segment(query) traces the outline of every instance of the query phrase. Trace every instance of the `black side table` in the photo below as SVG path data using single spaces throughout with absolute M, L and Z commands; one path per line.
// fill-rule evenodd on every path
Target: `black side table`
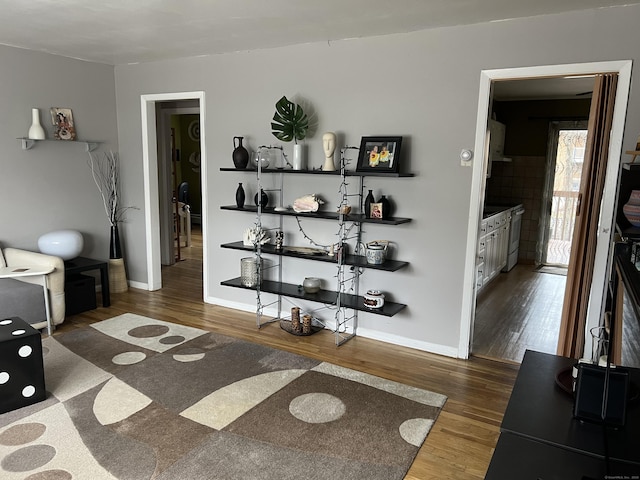
M 84 257 L 77 257 L 65 262 L 65 275 L 77 274 L 88 271 L 96 270 L 100 270 L 100 276 L 102 299 L 103 307 L 110 307 L 110 301 L 109 279 L 108 270 L 108 263 L 105 261 L 97 260 Z

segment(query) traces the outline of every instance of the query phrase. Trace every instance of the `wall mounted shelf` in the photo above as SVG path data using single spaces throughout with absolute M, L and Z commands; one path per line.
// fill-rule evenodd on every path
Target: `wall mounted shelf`
M 371 264 L 366 262 L 366 257 L 359 255 L 355 255 L 347 254 L 344 260 L 344 265 L 354 266 L 392 272 L 399 270 L 409 265 L 408 262 L 387 259 L 383 264 Z M 279 250 L 275 249 L 275 245 L 270 244 L 266 244 L 261 246 L 262 253 L 291 257 L 336 264 L 337 262 L 337 257 L 331 257 L 327 255 L 314 255 L 301 253 L 296 251 L 288 250 L 286 246 Z M 242 241 L 221 244 L 221 248 L 246 251 L 251 252 L 255 252 L 255 247 L 244 245 Z
M 378 309 L 371 309 L 364 306 L 364 297 L 345 293 L 339 293 L 333 290 L 322 290 L 312 294 L 306 293 L 302 287 L 297 285 L 269 280 L 263 280 L 260 286 L 260 292 L 269 293 L 332 305 L 336 305 L 338 295 L 341 295 L 340 302 L 341 307 L 349 308 L 355 310 L 368 312 L 374 314 L 390 317 L 394 316 L 406 307 L 406 305 L 385 300 L 383 307 Z M 221 285 L 226 286 L 251 290 L 256 290 L 256 288 L 243 286 L 240 277 L 221 282 Z
M 335 212 L 326 212 L 322 211 L 307 213 L 296 212 L 293 210 L 277 211 L 272 207 L 266 207 L 262 209 L 262 214 L 267 214 L 287 216 L 296 216 L 302 218 L 324 219 L 335 220 L 339 220 L 339 213 Z M 411 218 L 397 217 L 389 217 L 384 219 L 368 218 L 360 213 L 353 215 L 344 215 L 345 221 L 361 223 L 367 223 L 391 225 L 398 225 L 411 222 Z M 258 211 L 256 206 L 246 206 L 239 208 L 234 205 L 220 206 L 221 210 L 227 210 L 249 212 L 255 213 Z
M 21 142 L 22 148 L 24 150 L 28 150 L 34 147 L 37 142 L 47 142 L 63 144 L 84 144 L 87 152 L 91 152 L 95 150 L 101 142 L 97 141 L 79 140 L 72 140 L 38 139 L 31 139 L 24 137 L 18 138 Z
M 297 170 L 289 169 L 268 168 L 260 170 L 264 174 L 275 173 L 298 174 L 308 174 L 338 176 L 342 173 L 338 170 L 334 171 L 312 170 Z M 371 176 L 396 178 L 407 177 L 412 177 L 416 175 L 412 173 L 393 173 L 369 171 L 365 172 L 345 171 L 345 176 L 364 177 L 371 177 Z M 222 167 L 219 171 L 226 172 L 247 172 L 257 174 L 257 169 L 241 169 Z

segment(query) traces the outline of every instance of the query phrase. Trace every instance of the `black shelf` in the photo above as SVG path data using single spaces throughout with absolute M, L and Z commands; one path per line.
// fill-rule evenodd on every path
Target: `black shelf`
M 344 262 L 346 265 L 385 271 L 394 272 L 408 266 L 408 262 L 392 260 L 387 260 L 382 264 L 368 264 L 365 256 L 351 255 L 347 255 Z M 337 257 L 335 256 L 306 254 L 294 251 L 288 251 L 285 245 L 282 250 L 277 250 L 274 245 L 267 244 L 261 246 L 261 251 L 266 254 L 272 254 L 282 256 L 298 258 L 315 261 L 337 264 Z M 245 246 L 242 241 L 239 241 L 220 245 L 223 248 L 253 252 L 255 251 L 253 246 Z
M 300 170 L 271 168 L 261 169 L 261 173 L 269 174 L 272 173 L 300 174 L 332 175 L 340 175 L 340 170 L 331 171 L 315 170 Z M 370 171 L 366 172 L 346 171 L 344 176 L 354 176 L 359 177 L 374 176 L 398 178 L 416 176 L 412 173 L 394 173 Z M 222 167 L 219 171 L 228 172 L 250 172 L 257 173 L 256 169 L 249 168 L 243 169 L 238 169 L 231 167 Z
M 324 290 L 311 294 L 305 292 L 301 286 L 273 281 L 263 280 L 260 289 L 263 292 L 269 293 L 321 303 L 333 305 L 337 305 L 338 293 L 334 291 Z M 394 316 L 406 307 L 407 305 L 388 301 L 386 301 L 381 309 L 371 309 L 364 306 L 364 297 L 343 293 L 341 296 L 341 306 L 355 310 L 368 312 L 374 314 L 390 317 Z M 221 282 L 220 285 L 256 291 L 256 288 L 243 286 L 240 277 Z
M 263 214 L 290 216 L 295 216 L 303 218 L 339 220 L 339 213 L 335 212 L 325 212 L 321 211 L 310 213 L 299 213 L 288 209 L 285 211 L 277 211 L 272 207 L 267 207 L 262 209 Z M 391 217 L 384 219 L 368 218 L 361 214 L 355 215 L 345 215 L 345 221 L 361 223 L 386 224 L 391 225 L 397 225 L 411 222 L 411 218 L 395 217 Z M 257 206 L 246 206 L 239 208 L 235 205 L 220 206 L 221 210 L 239 211 L 257 213 Z

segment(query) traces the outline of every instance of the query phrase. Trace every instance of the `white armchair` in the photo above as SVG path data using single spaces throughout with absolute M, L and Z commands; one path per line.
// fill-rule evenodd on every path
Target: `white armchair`
M 65 317 L 65 276 L 64 261 L 60 258 L 55 256 L 13 248 L 0 249 L 0 267 L 45 267 L 53 268 L 52 272 L 46 275 L 49 294 L 51 320 L 53 325 L 61 324 Z M 10 282 L 21 282 L 40 286 L 39 296 L 44 307 L 44 299 L 41 291 L 45 281 L 42 275 L 35 275 L 0 279 L 0 318 L 6 318 L 12 316 L 22 317 L 31 315 L 33 317 L 34 305 L 26 305 L 20 298 L 15 299 L 15 295 L 21 295 L 23 290 L 13 287 L 21 285 Z M 39 329 L 47 327 L 46 316 L 42 317 L 38 314 L 37 318 L 25 318 L 34 328 Z

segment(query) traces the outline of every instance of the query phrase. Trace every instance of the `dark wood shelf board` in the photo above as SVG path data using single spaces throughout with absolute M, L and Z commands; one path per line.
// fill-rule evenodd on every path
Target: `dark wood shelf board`
M 299 174 L 334 175 L 340 175 L 340 170 L 331 171 L 315 170 L 298 170 L 286 169 L 269 168 L 261 170 L 261 173 L 269 174 L 274 173 Z M 399 173 L 377 172 L 372 171 L 370 172 L 366 172 L 346 171 L 344 175 L 348 176 L 365 177 L 369 176 L 388 177 L 396 178 L 407 177 L 413 177 L 416 175 L 412 173 Z M 256 169 L 249 168 L 243 169 L 237 169 L 233 167 L 222 167 L 219 171 L 226 172 L 248 172 L 257 173 Z
M 306 293 L 301 286 L 286 283 L 264 280 L 259 288 L 263 292 L 281 295 L 293 298 L 297 298 L 315 302 L 333 305 L 337 304 L 338 293 L 334 291 L 324 290 L 311 294 Z M 368 312 L 374 314 L 391 317 L 398 313 L 406 307 L 406 305 L 394 302 L 386 301 L 383 307 L 379 309 L 370 309 L 364 306 L 364 297 L 348 294 L 341 294 L 341 306 L 355 310 Z M 256 288 L 243 286 L 240 277 L 221 282 L 220 285 L 256 291 Z
M 408 266 L 408 262 L 393 260 L 387 260 L 382 264 L 368 264 L 365 256 L 353 255 L 347 255 L 345 261 L 345 265 L 380 270 L 385 271 L 394 272 Z M 277 250 L 274 245 L 266 244 L 261 247 L 262 253 L 303 259 L 308 260 L 337 264 L 337 257 L 331 257 L 327 255 L 320 255 L 306 254 L 294 251 L 288 251 L 285 245 L 282 250 Z M 220 245 L 222 248 L 254 252 L 255 250 L 253 246 L 245 246 L 242 241 L 238 241 Z
M 275 211 L 273 207 L 267 207 L 262 209 L 262 214 L 290 216 L 296 216 L 302 218 L 327 219 L 332 220 L 338 220 L 340 215 L 336 212 L 327 212 L 321 211 L 309 213 L 299 213 L 292 210 L 280 211 Z M 411 222 L 411 218 L 395 217 L 391 217 L 384 219 L 367 218 L 363 215 L 345 215 L 345 221 L 361 223 L 383 224 L 392 225 L 398 225 Z M 223 210 L 257 213 L 257 206 L 246 206 L 239 208 L 235 205 L 228 205 L 219 207 Z

